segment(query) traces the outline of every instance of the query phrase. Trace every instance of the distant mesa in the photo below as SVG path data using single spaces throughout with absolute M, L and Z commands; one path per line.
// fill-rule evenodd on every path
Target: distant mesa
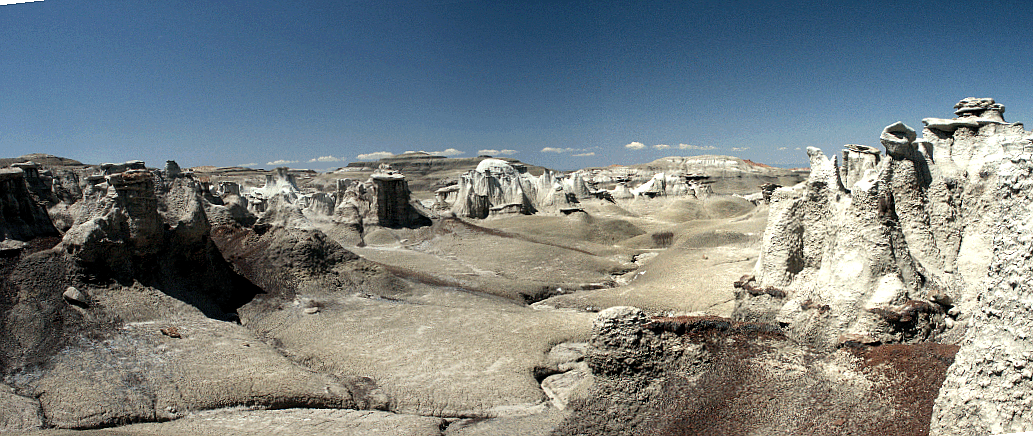
M 659 173 L 676 178 L 698 176 L 709 177 L 711 189 L 716 193 L 745 195 L 758 192 L 761 185 L 768 183 L 791 186 L 807 178 L 808 170 L 777 168 L 735 157 L 712 155 L 699 156 L 672 156 L 658 159 L 649 163 L 624 166 L 611 166 L 604 168 L 590 168 L 581 170 L 588 181 L 602 187 L 609 187 L 622 182 L 634 186 L 647 182 Z
M 8 167 L 16 163 L 25 162 L 33 162 L 43 166 L 84 166 L 81 162 L 75 160 L 42 153 L 34 153 L 14 158 L 0 158 L 0 168 L 4 167 Z

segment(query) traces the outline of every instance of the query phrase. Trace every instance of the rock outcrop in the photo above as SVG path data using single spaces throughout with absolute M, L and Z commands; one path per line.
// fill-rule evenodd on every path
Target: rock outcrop
M 627 183 L 621 182 L 611 190 L 597 189 L 591 172 L 578 171 L 562 176 L 547 171 L 536 177 L 520 171 L 504 161 L 493 159 L 484 159 L 477 169 L 462 175 L 456 188 L 441 188 L 435 207 L 444 208 L 453 191 L 457 193 L 450 209 L 459 217 L 480 218 L 510 214 L 556 213 L 568 214 L 582 210 L 581 199 L 595 198 L 611 201 L 645 197 L 690 195 L 700 199 L 708 198 L 712 192 L 705 177 L 691 177 L 659 173 L 634 189 L 630 189 Z
M 30 192 L 30 187 L 39 183 L 39 177 L 37 167 L 33 164 L 19 167 L 0 169 L 0 245 L 0 249 L 11 248 L 20 248 L 23 242 L 39 236 L 53 236 L 58 234 L 38 196 Z
M 881 157 L 881 152 L 876 148 L 863 145 L 852 144 L 848 144 L 843 151 L 843 162 L 840 168 L 841 173 L 840 177 L 843 182 L 845 189 L 850 190 L 856 182 L 862 179 L 869 170 L 876 170 Z M 769 198 L 771 193 L 765 189 L 764 191 L 768 193 Z
M 703 200 L 714 194 L 708 176 L 668 174 L 662 172 L 655 174 L 652 178 L 635 188 L 629 190 L 633 197 L 647 197 L 651 198 L 663 196 L 686 196 Z M 618 184 L 610 194 L 615 198 L 627 198 L 625 192 L 626 188 L 621 188 L 622 184 Z
M 485 159 L 478 164 L 477 168 L 462 175 L 459 181 L 459 190 L 451 210 L 456 216 L 483 219 L 491 215 L 506 214 L 532 214 L 543 208 L 556 206 L 563 207 L 570 203 L 561 184 L 554 181 L 551 173 L 547 172 L 541 176 L 537 177 L 522 173 L 505 161 L 497 159 Z M 559 196 L 563 199 L 554 198 Z
M 1033 404 L 1028 395 L 1033 389 L 1033 287 L 1030 280 L 1033 276 L 1033 263 L 1029 256 L 1033 249 L 1030 233 L 1033 225 L 1033 193 L 1030 184 L 1033 179 L 1033 155 L 1026 152 L 1007 157 L 997 169 L 998 184 L 990 190 L 998 199 L 1000 209 L 994 224 L 998 228 L 993 237 L 993 246 L 988 278 L 989 288 L 980 294 L 980 302 L 969 321 L 969 328 L 935 405 L 931 428 L 931 435 L 959 435 L 1012 433 L 1033 431 Z
M 931 339 L 958 341 L 985 285 L 993 221 L 998 209 L 994 188 L 999 161 L 1006 154 L 1029 148 L 1029 135 L 1020 124 L 1005 123 L 1000 117 L 1003 107 L 985 99 L 967 99 L 958 104 L 960 117 L 955 124 L 929 120 L 922 139 L 910 128 L 899 122 L 887 127 L 879 138 L 888 155 L 880 157 L 868 147 L 848 145 L 842 168 L 816 148 L 808 149 L 812 168 L 808 182 L 791 188 L 779 188 L 773 192 L 764 248 L 755 270 L 755 278 L 745 278 L 739 285 L 737 314 L 743 319 L 776 321 L 786 325 L 791 336 L 819 346 L 834 346 L 845 341 L 874 342 L 903 342 Z M 981 126 L 975 131 L 965 123 Z
M 427 215 L 422 214 L 410 197 L 410 191 L 405 177 L 402 173 L 385 168 L 375 172 L 371 177 L 375 189 L 377 201 L 376 210 L 377 224 L 384 227 L 396 228 L 426 225 L 430 223 Z
M 1033 412 L 1029 401 L 1012 394 L 1030 389 L 1028 364 L 1033 348 L 1027 340 L 1030 308 L 1025 299 L 1024 284 L 1033 274 L 1027 267 L 1030 184 L 1031 135 L 1018 123 L 1004 122 L 1004 107 L 990 99 L 967 98 L 958 103 L 955 119 L 926 118 L 922 137 L 899 121 L 885 128 L 879 140 L 888 153 L 878 157 L 868 147 L 848 146 L 842 169 L 817 149 L 809 149 L 812 171 L 806 184 L 774 190 L 762 252 L 753 275 L 738 281 L 736 319 L 778 322 L 791 338 L 826 349 L 850 343 L 887 343 L 935 341 L 962 345 L 937 401 L 932 434 L 980 434 L 1033 429 L 1023 417 Z
M 930 344 L 847 348 L 826 354 L 786 338 L 776 326 L 738 322 L 716 317 L 655 317 L 630 307 L 612 307 L 597 314 L 586 360 L 594 376 L 571 395 L 572 413 L 553 435 L 671 435 L 696 434 L 833 435 L 920 434 L 927 426 L 937 390 L 920 387 L 939 385 L 956 347 Z
M 242 276 L 227 262 L 214 242 L 203 204 L 210 188 L 170 163 L 163 172 L 148 170 L 140 162 L 103 166 L 108 174 L 89 177 L 76 221 L 56 247 L 50 248 L 56 238 L 35 238 L 18 254 L 0 259 L 0 366 L 6 385 L 0 392 L 1 429 L 21 429 L 56 426 L 62 428 L 98 428 L 134 422 L 172 420 L 200 410 L 242 406 L 270 407 L 361 408 L 386 407 L 386 400 L 371 380 L 360 377 L 338 377 L 317 373 L 294 362 L 240 324 L 237 311 L 264 290 Z M 312 238 L 290 242 L 289 249 L 271 250 L 261 255 L 276 257 L 275 263 L 315 272 L 323 263 L 352 259 L 339 250 L 337 256 Z M 283 277 L 271 271 L 272 280 Z
M 8 386 L 0 384 L 0 432 L 6 432 L 23 431 L 40 429 L 43 424 L 39 403 L 33 399 L 18 395 Z
M 220 197 L 222 202 L 231 205 L 237 196 L 245 198 L 249 215 L 253 217 L 257 226 L 302 229 L 317 229 L 340 241 L 357 245 L 362 244 L 363 235 L 377 227 L 402 228 L 412 228 L 429 225 L 434 213 L 425 209 L 416 201 L 410 198 L 410 193 L 405 176 L 385 165 L 373 173 L 366 182 L 341 178 L 326 192 L 299 188 L 296 178 L 288 168 L 277 168 L 275 173 L 266 175 L 266 181 L 263 187 L 248 189 L 227 185 Z M 236 219 L 238 225 L 248 227 L 246 220 Z M 230 216 L 243 216 L 235 208 Z M 234 194 L 240 191 L 244 194 Z
M 407 182 L 413 191 L 432 191 L 444 186 L 456 183 L 460 175 L 478 166 L 480 162 L 489 159 L 500 160 L 515 168 L 519 171 L 539 175 L 547 171 L 545 168 L 521 162 L 516 159 L 505 157 L 480 156 L 467 158 L 459 157 L 444 157 L 421 152 L 408 152 L 401 154 L 374 161 L 349 163 L 346 167 L 336 171 L 341 174 L 353 174 L 359 171 L 375 171 L 382 165 L 386 165 L 406 175 Z

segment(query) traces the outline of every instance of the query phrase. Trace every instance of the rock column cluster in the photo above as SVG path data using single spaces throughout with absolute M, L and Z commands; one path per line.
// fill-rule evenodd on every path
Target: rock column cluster
M 778 322 L 790 337 L 827 350 L 845 343 L 882 343 L 932 341 L 962 345 L 936 403 L 932 426 L 934 435 L 996 434 L 1001 432 L 1033 430 L 1033 402 L 1025 393 L 1033 389 L 1033 344 L 1032 291 L 1027 284 L 1033 276 L 1033 263 L 1029 262 L 1033 188 L 1033 140 L 1021 124 L 1003 121 L 1004 106 L 991 99 L 967 98 L 957 104 L 953 119 L 927 118 L 921 139 L 914 130 L 899 122 L 886 127 L 879 138 L 887 153 L 883 155 L 866 146 L 848 145 L 841 165 L 815 148 L 808 149 L 812 171 L 806 183 L 790 188 L 778 188 L 772 193 L 770 214 L 762 251 L 753 275 L 737 282 L 737 319 Z

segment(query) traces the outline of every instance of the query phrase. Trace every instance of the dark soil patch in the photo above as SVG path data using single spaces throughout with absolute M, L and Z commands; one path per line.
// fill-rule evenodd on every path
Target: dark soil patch
M 933 403 L 958 346 L 928 343 L 873 346 L 856 345 L 828 353 L 787 340 L 776 326 L 760 323 L 742 323 L 714 316 L 655 317 L 644 323 L 640 333 L 628 331 L 609 341 L 592 340 L 597 348 L 592 353 L 597 380 L 591 399 L 573 404 L 573 415 L 556 430 L 556 435 L 810 435 L 928 435 Z
M 934 402 L 945 378 L 947 371 L 959 349 L 957 345 L 930 343 L 917 344 L 896 344 L 852 347 L 847 350 L 862 361 L 862 371 L 879 379 L 885 379 L 887 383 L 881 386 L 880 392 L 891 398 L 901 412 L 905 412 L 901 418 L 885 422 L 882 434 L 928 435 Z

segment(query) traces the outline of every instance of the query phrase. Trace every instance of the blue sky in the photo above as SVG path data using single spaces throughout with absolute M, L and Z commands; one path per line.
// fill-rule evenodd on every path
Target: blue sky
M 558 169 L 647 162 L 666 155 L 727 154 L 779 165 L 804 164 L 807 145 L 835 153 L 847 142 L 877 146 L 881 128 L 900 119 L 918 130 L 924 117 L 950 117 L 953 104 L 965 97 L 992 97 L 1007 107 L 1007 120 L 1033 123 L 1033 58 L 1027 20 L 1033 10 L 1029 2 L 913 1 L 904 2 L 482 1 L 364 1 L 170 0 L 166 1 L 48 0 L 0 7 L 0 157 L 43 152 L 94 163 L 142 159 L 155 167 L 172 158 L 184 166 L 247 164 L 321 169 L 342 166 L 364 154 L 417 150 L 470 157 L 483 150 Z

